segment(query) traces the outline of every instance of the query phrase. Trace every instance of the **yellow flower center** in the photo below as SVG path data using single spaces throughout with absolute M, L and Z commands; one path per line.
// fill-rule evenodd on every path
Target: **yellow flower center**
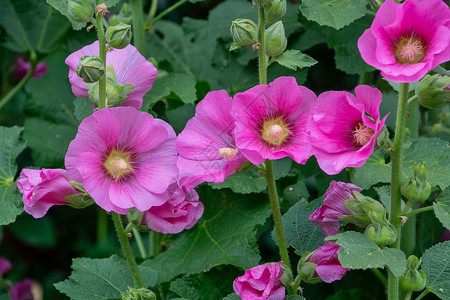
M 228 160 L 232 158 L 237 154 L 238 150 L 239 149 L 233 148 L 220 148 L 219 151 L 219 155 L 220 155 L 224 158 Z
M 366 126 L 362 123 L 359 123 L 352 132 L 353 138 L 355 143 L 360 146 L 363 146 L 369 142 L 375 131 L 371 129 Z
M 403 37 L 398 40 L 395 49 L 395 56 L 398 62 L 403 64 L 408 65 L 414 64 L 422 61 L 425 56 L 425 52 L 426 48 L 421 39 L 414 35 L 408 37 Z
M 130 153 L 113 150 L 107 158 L 104 164 L 104 166 L 108 171 L 110 174 L 114 179 L 118 179 L 124 175 L 129 173 L 133 170 L 132 169 L 130 161 L 131 154 Z
M 281 118 L 275 118 L 264 122 L 262 132 L 262 138 L 267 142 L 270 144 L 278 146 L 282 144 L 291 133 L 291 132 Z

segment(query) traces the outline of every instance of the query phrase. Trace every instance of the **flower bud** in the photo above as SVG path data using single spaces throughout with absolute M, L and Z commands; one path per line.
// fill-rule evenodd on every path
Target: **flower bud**
M 88 193 L 80 193 L 78 194 L 68 195 L 64 197 L 65 199 L 71 207 L 76 208 L 84 208 L 93 204 L 94 200 L 90 197 Z
M 279 55 L 286 49 L 287 45 L 287 41 L 283 24 L 280 20 L 268 28 L 265 32 L 266 50 L 266 54 L 271 57 Z
M 126 293 L 121 293 L 122 297 L 122 300 L 149 300 L 157 300 L 156 296 L 152 291 L 145 288 L 134 288 L 128 287 L 128 289 Z
M 269 0 L 264 6 L 265 21 L 269 22 L 270 21 L 275 20 L 280 18 L 285 14 L 286 10 L 286 0 Z
M 422 261 L 412 254 L 407 260 L 407 271 L 404 276 L 400 280 L 400 286 L 403 290 L 415 292 L 420 291 L 424 289 L 426 285 L 426 275 L 422 270 L 418 270 Z
M 404 181 L 401 186 L 401 191 L 403 196 L 412 201 L 425 201 L 430 196 L 431 192 L 431 187 L 430 183 L 427 179 L 426 174 L 426 163 L 419 164 L 418 166 L 415 162 L 412 169 L 413 174 L 411 178 Z
M 394 243 L 396 239 L 396 232 L 395 228 L 389 223 L 387 222 L 384 224 L 370 224 L 366 229 L 364 234 L 378 245 L 382 247 L 390 245 Z
M 67 12 L 70 17 L 73 21 L 81 23 L 85 23 L 91 20 L 93 16 L 94 11 L 92 5 L 86 0 L 68 0 Z
M 141 225 L 144 214 L 144 212 L 142 212 L 133 207 L 133 209 L 132 207 L 127 215 L 127 216 L 129 223 L 133 223 L 136 227 L 137 226 Z
M 108 45 L 114 48 L 118 49 L 122 49 L 126 47 L 130 43 L 132 35 L 131 28 L 131 26 L 123 23 L 119 23 L 119 24 L 112 26 L 109 27 L 106 32 L 106 38 Z
M 256 43 L 257 43 L 257 35 L 258 29 L 256 24 L 252 21 L 248 19 L 236 19 L 234 22 L 233 20 L 230 29 L 230 31 L 234 41 L 238 46 L 243 47 Z
M 421 259 L 420 259 L 414 255 L 410 255 L 407 260 L 407 269 L 414 270 L 418 270 L 420 266 L 421 263 Z
M 293 276 L 292 272 L 288 266 L 287 268 L 287 266 L 283 264 L 281 265 L 280 266 L 283 271 L 283 275 L 280 278 L 280 282 L 285 286 L 289 286 L 293 281 Z
M 78 75 L 82 78 L 84 82 L 89 83 L 93 83 L 99 81 L 103 77 L 105 72 L 103 63 L 101 59 L 97 56 L 82 56 L 79 64 L 76 71 Z
M 386 217 L 386 211 L 384 207 L 380 202 L 375 200 L 370 197 L 365 196 L 358 192 L 354 191 L 353 193 L 357 199 L 351 199 L 344 201 L 344 205 L 351 211 L 353 215 L 348 216 L 340 217 L 341 220 L 353 223 L 358 226 L 365 227 L 373 222 L 373 218 L 376 215 L 377 219 L 384 220 Z M 370 212 L 372 214 L 372 218 L 368 217 Z
M 418 98 L 420 104 L 425 107 L 430 108 L 438 108 L 450 103 L 450 91 L 448 88 L 450 84 L 450 76 L 442 76 L 436 75 L 432 76 L 427 74 L 420 82 L 415 91 Z

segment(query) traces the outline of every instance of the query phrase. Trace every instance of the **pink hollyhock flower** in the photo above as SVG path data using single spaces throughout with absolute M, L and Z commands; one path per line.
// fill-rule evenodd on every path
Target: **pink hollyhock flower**
M 339 280 L 344 276 L 346 272 L 350 270 L 342 267 L 338 259 L 338 251 L 340 250 L 340 246 L 339 246 L 333 242 L 326 242 L 324 246 L 318 247 L 316 251 L 312 255 L 309 259 L 308 262 L 316 264 L 315 270 L 317 274 L 324 282 L 329 283 L 334 281 Z
M 146 213 L 145 211 L 143 222 L 147 224 L 148 227 L 155 231 L 166 234 L 173 234 L 178 233 L 185 229 L 190 229 L 195 225 L 202 215 L 204 210 L 203 204 L 199 202 L 199 196 L 195 190 L 187 191 L 185 187 L 180 187 L 175 183 L 169 187 L 168 192 L 169 200 L 160 206 L 152 206 Z
M 153 118 L 150 114 L 138 111 L 131 107 L 116 107 L 114 108 L 105 108 L 95 112 L 81 122 L 75 139 L 70 143 L 65 159 L 65 165 L 70 175 L 75 181 L 82 182 L 85 189 L 99 206 L 108 211 L 114 211 L 120 214 L 126 214 L 131 207 L 135 207 L 140 211 L 146 211 L 152 206 L 159 206 L 168 200 L 166 192 L 170 184 L 176 181 L 178 173 L 176 166 L 175 133 L 170 125 L 161 120 Z
M 324 196 L 324 201 L 322 205 L 309 216 L 309 219 L 313 221 L 316 226 L 322 227 L 323 233 L 325 237 L 337 234 L 339 233 L 339 217 L 350 215 L 354 215 L 346 207 L 343 202 L 347 200 L 357 198 L 353 195 L 353 191 L 359 192 L 363 190 L 356 185 L 348 183 L 332 181 Z
M 234 292 L 240 296 L 242 300 L 260 300 L 264 299 L 277 300 L 281 300 L 285 298 L 285 288 L 280 281 L 283 271 L 280 266 L 282 261 L 279 262 L 260 265 L 247 270 L 243 276 L 241 276 L 234 280 L 233 285 Z
M 122 106 L 131 106 L 139 109 L 142 105 L 143 97 L 151 88 L 157 74 L 156 68 L 140 54 L 136 48 L 131 44 L 122 49 L 115 49 L 107 53 L 106 60 L 106 66 L 112 65 L 116 74 L 118 84 L 134 84 L 135 86 L 122 103 Z M 69 67 L 69 80 L 72 86 L 72 92 L 79 97 L 89 97 L 87 84 L 77 75 L 76 70 L 82 56 L 99 56 L 99 44 L 96 40 L 95 42 L 82 48 L 68 56 L 65 62 Z
M 408 0 L 399 5 L 392 0 L 386 0 L 380 8 L 377 13 L 371 27 L 365 31 L 358 41 L 358 47 L 365 62 L 381 70 L 382 76 L 389 80 L 399 82 L 412 82 L 420 80 L 426 73 L 440 64 L 450 59 L 450 8 L 441 0 Z
M 278 159 L 288 156 L 298 163 L 304 164 L 312 154 L 309 138 L 307 131 L 307 125 L 312 105 L 316 99 L 316 95 L 307 88 L 297 85 L 295 78 L 291 77 L 279 77 L 268 85 L 258 85 L 244 92 L 235 95 L 232 107 L 233 114 L 236 121 L 235 136 L 237 146 L 251 163 L 258 165 L 268 159 Z
M 0 277 L 7 272 L 12 268 L 12 265 L 10 261 L 2 257 L 0 257 Z
M 184 129 L 179 135 L 177 139 L 177 150 L 179 154 L 177 165 L 180 172 L 179 182 L 180 186 L 185 186 L 188 190 L 205 181 L 210 182 L 221 183 L 230 175 L 236 172 L 237 168 L 247 160 L 237 148 L 235 143 L 233 131 L 235 127 L 234 119 L 231 115 L 231 106 L 232 100 L 224 90 L 209 92 L 203 100 L 198 103 L 195 116 L 189 121 Z
M 356 97 L 350 93 L 343 91 L 331 91 L 320 94 L 314 106 L 310 126 L 311 138 L 314 154 L 321 169 L 329 175 L 337 174 L 343 169 L 347 167 L 362 167 L 372 153 L 377 141 L 378 136 L 384 127 L 386 116 L 380 121 L 379 108 L 382 98 L 382 94 L 378 89 L 363 85 L 361 85 L 355 88 Z
M 16 66 L 13 74 L 16 76 L 17 80 L 21 80 L 27 74 L 31 67 L 31 62 L 29 62 L 25 61 L 22 57 L 19 57 L 16 62 Z M 33 78 L 38 78 L 44 76 L 47 71 L 48 67 L 46 63 L 42 62 L 39 62 L 36 66 L 33 74 L 32 75 Z
M 44 169 L 40 170 L 28 169 L 23 169 L 20 174 L 20 179 L 16 181 L 18 187 L 23 196 L 24 210 L 35 218 L 40 218 L 44 216 L 52 205 L 64 205 L 69 204 L 65 197 L 70 195 L 82 193 L 69 183 L 70 179 L 68 172 L 62 169 Z
M 32 293 L 32 281 L 29 279 L 25 279 L 24 281 L 16 283 L 10 288 L 8 292 L 12 299 L 13 300 L 30 300 L 34 299 L 34 297 Z

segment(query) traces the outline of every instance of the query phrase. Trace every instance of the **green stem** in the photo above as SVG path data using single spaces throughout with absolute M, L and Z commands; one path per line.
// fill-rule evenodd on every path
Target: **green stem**
M 412 97 L 408 99 L 408 105 L 410 105 L 412 103 L 416 100 L 417 100 L 418 97 L 419 96 L 416 95 L 412 96 Z
M 434 209 L 434 207 L 432 206 L 428 206 L 426 207 L 421 208 L 417 209 L 416 209 L 406 214 L 405 216 L 409 218 L 410 217 L 417 214 L 424 212 L 430 211 Z
M 259 72 L 259 76 L 260 84 L 267 84 L 267 58 L 265 48 L 266 48 L 265 43 L 265 28 L 264 9 L 261 5 L 259 8 L 259 13 L 258 34 L 259 48 L 258 52 Z
M 36 53 L 31 53 L 30 60 L 31 66 L 27 73 L 18 84 L 5 95 L 0 101 L 0 110 L 19 92 L 31 77 L 33 74 L 35 70 L 37 63 Z
M 106 70 L 106 44 L 104 34 L 104 30 L 103 26 L 102 17 L 100 14 L 97 14 L 96 19 L 96 23 L 98 35 L 99 43 L 99 56 L 101 60 L 102 60 L 104 65 L 104 69 Z M 99 109 L 107 107 L 106 92 L 106 75 L 99 80 Z M 99 5 L 101 1 L 97 0 L 97 5 Z
M 296 294 L 300 285 L 302 280 L 301 279 L 300 275 L 297 275 L 297 276 L 294 280 L 293 292 Z
M 400 215 L 404 216 L 404 215 L 408 213 L 408 212 L 412 206 L 414 202 L 415 201 L 409 200 L 408 201 L 405 206 L 403 210 L 404 211 L 401 211 Z
M 431 290 L 428 288 L 427 288 L 414 300 L 419 300 L 426 296 Z
M 49 23 L 53 12 L 53 10 L 52 6 L 49 6 L 46 18 L 45 19 L 44 24 L 41 31 L 40 36 L 37 47 L 36 49 L 39 50 L 37 51 L 41 50 L 44 40 L 46 32 L 48 28 Z
M 161 252 L 161 242 L 162 234 L 152 230 L 150 233 L 150 256 L 155 257 Z
M 98 209 L 97 231 L 97 241 L 98 243 L 102 243 L 106 241 L 108 234 L 108 229 L 107 216 L 106 212 L 102 209 Z
M 125 256 L 134 278 L 139 288 L 145 287 L 144 283 L 135 260 L 126 234 L 125 234 L 121 219 L 120 220 L 120 215 L 114 212 L 111 212 L 111 216 L 112 216 L 117 233 L 118 238 Z
M 396 230 L 397 234 L 396 242 L 390 247 L 398 249 L 400 248 L 401 236 L 401 222 L 400 218 L 401 206 L 401 190 L 400 192 L 401 181 L 402 149 L 404 141 L 406 121 L 408 92 L 409 83 L 400 83 L 400 85 L 397 112 L 396 127 L 392 152 L 392 166 L 391 189 L 391 204 L 390 221 Z M 399 279 L 388 269 L 388 300 L 399 300 Z
M 156 13 L 157 9 L 158 0 L 152 0 L 150 10 L 146 20 L 145 19 L 145 24 L 150 24 L 152 21 Z
M 142 0 L 131 0 L 132 14 L 133 20 L 132 24 L 133 30 L 133 35 L 134 43 L 139 52 L 143 55 L 145 55 L 145 33 L 144 22 L 143 9 Z
M 188 1 L 189 0 L 180 0 L 180 1 L 171 6 L 159 14 L 159 15 L 152 19 L 147 18 L 147 20 L 146 25 L 145 23 L 146 28 L 151 28 L 155 22 L 162 18 L 166 15 L 174 10 Z
M 376 276 L 383 285 L 385 287 L 387 287 L 388 284 L 386 276 L 378 269 L 371 269 L 372 273 Z
M 412 295 L 412 291 L 408 291 L 405 296 L 405 300 L 410 300 Z
M 266 170 L 265 174 L 267 183 L 272 210 L 274 222 L 280 254 L 282 260 L 285 265 L 291 268 L 286 242 L 284 234 L 284 231 L 278 198 L 274 174 L 273 163 L 271 160 L 266 160 Z
M 133 235 L 135 239 L 139 250 L 142 258 L 145 259 L 147 258 L 147 255 L 145 249 L 140 233 L 137 229 L 133 227 L 132 230 Z

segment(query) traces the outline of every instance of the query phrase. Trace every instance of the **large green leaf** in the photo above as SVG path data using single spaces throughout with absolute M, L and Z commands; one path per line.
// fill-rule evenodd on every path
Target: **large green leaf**
M 316 60 L 309 56 L 300 52 L 299 50 L 287 50 L 280 55 L 274 58 L 276 62 L 285 67 L 296 71 L 298 67 L 300 69 L 307 67 L 310 67 L 316 64 L 317 62 Z
M 339 29 L 349 24 L 365 15 L 368 4 L 366 0 L 303 0 L 300 10 L 305 17 L 309 20 L 315 21 L 321 25 L 326 25 L 334 28 Z
M 266 195 L 257 194 L 245 195 L 234 194 L 225 190 L 213 190 L 206 188 L 200 193 L 205 207 L 204 216 L 194 228 L 181 234 L 169 244 L 169 249 L 155 258 L 146 261 L 142 264 L 150 266 L 159 272 L 159 282 L 166 282 L 180 274 L 192 274 L 209 270 L 213 267 L 223 264 L 233 265 L 245 269 L 258 265 L 260 258 L 256 241 L 256 229 L 265 222 L 266 218 L 270 215 L 270 205 Z
M 422 258 L 422 269 L 426 275 L 427 287 L 429 289 L 441 299 L 450 299 L 450 241 L 446 241 L 446 242 L 438 244 L 426 250 Z
M 436 216 L 440 221 L 445 228 L 450 229 L 450 187 L 447 187 L 436 199 L 434 204 L 433 205 L 434 211 L 436 215 Z
M 404 149 L 401 176 L 402 182 L 412 176 L 412 167 L 413 163 L 420 163 L 425 162 L 427 165 L 427 177 L 433 187 L 438 185 L 442 190 L 450 185 L 450 151 L 448 151 L 448 142 L 435 138 L 415 140 L 409 148 Z M 364 189 L 368 189 L 373 185 L 379 182 L 386 183 L 390 182 L 391 176 L 391 163 L 386 163 L 387 155 L 380 150 L 373 153 L 363 167 L 355 169 L 356 171 L 354 183 Z
M 101 259 L 79 258 L 73 259 L 72 267 L 73 271 L 69 278 L 61 282 L 55 284 L 56 289 L 65 294 L 74 300 L 80 300 L 121 299 L 121 292 L 125 292 L 130 287 L 136 287 L 130 268 L 125 260 L 114 255 L 108 258 Z M 146 286 L 152 286 L 156 284 L 157 273 L 149 268 L 140 268 L 143 279 Z
M 242 194 L 257 193 L 261 192 L 265 190 L 267 186 L 265 177 L 263 174 L 259 174 L 256 168 L 255 168 L 246 172 L 241 172 L 233 174 L 227 177 L 224 182 L 218 184 L 212 183 L 208 184 L 215 189 L 230 188 L 233 192 Z
M 384 268 L 386 265 L 396 277 L 402 276 L 406 270 L 406 256 L 400 249 L 388 248 L 381 249 L 371 240 L 363 234 L 357 232 L 349 231 L 326 238 L 327 241 L 335 241 L 341 248 L 339 251 L 338 256 L 339 260 L 344 268 L 358 269 Z
M 0 208 L 0 226 L 6 225 L 14 221 L 19 214 L 23 211 L 23 206 L 21 201 L 21 197 L 14 182 L 17 170 L 16 157 L 24 150 L 26 143 L 20 140 L 20 134 L 24 128 L 16 127 L 0 127 Z
M 152 87 L 145 97 L 149 97 L 151 104 L 163 98 L 168 96 L 172 93 L 179 97 L 182 102 L 192 104 L 197 100 L 195 86 L 197 82 L 187 75 L 183 74 L 172 73 L 162 77 L 157 77 Z

